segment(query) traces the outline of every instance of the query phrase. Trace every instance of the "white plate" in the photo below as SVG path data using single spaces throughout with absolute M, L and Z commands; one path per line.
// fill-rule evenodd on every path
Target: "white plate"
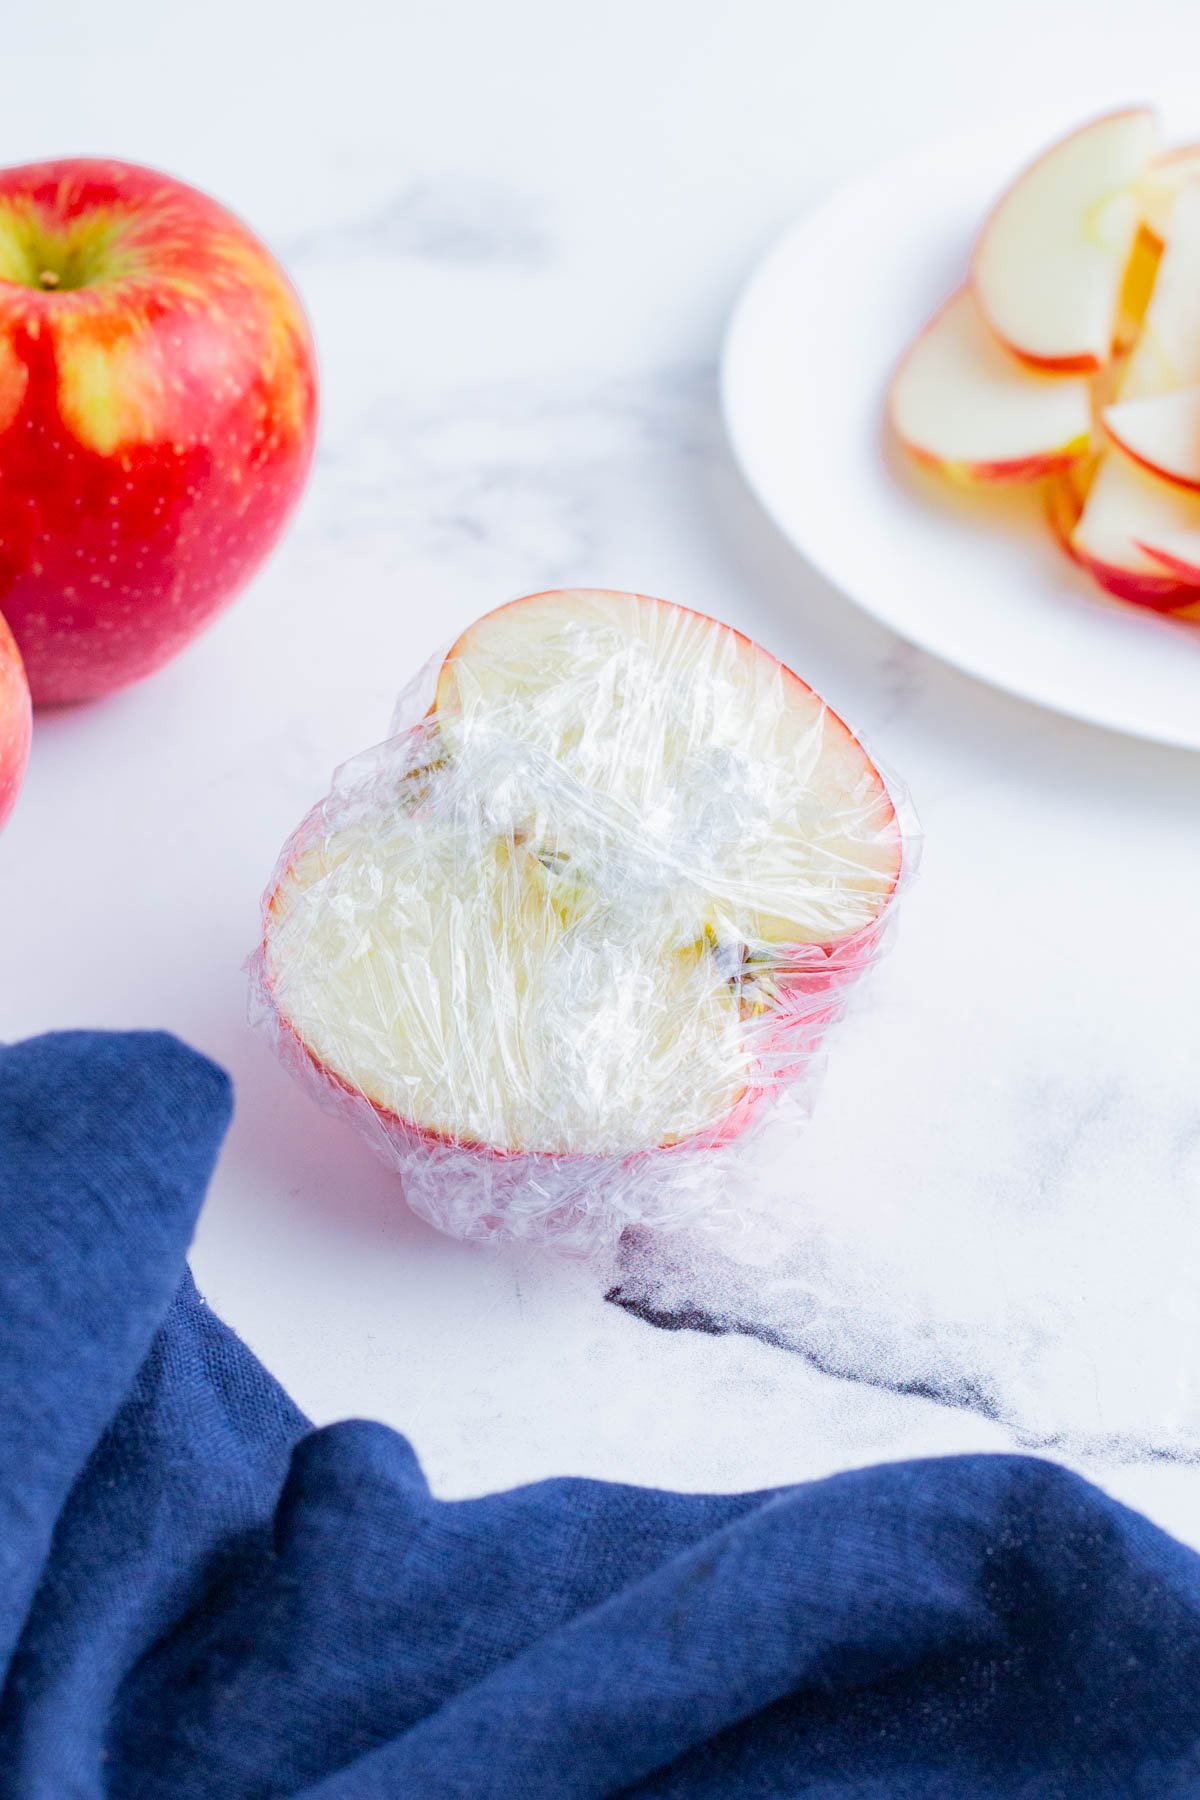
M 985 681 L 1066 714 L 1154 740 L 1200 750 L 1200 631 L 1109 599 L 1067 560 L 1047 532 L 1037 494 L 976 495 L 954 491 L 885 445 L 881 411 L 891 369 L 916 330 L 963 276 L 970 245 L 992 197 L 1020 166 L 1075 119 L 1060 118 L 932 145 L 849 186 L 789 231 L 758 266 L 733 313 L 723 350 L 722 389 L 726 426 L 746 479 L 775 523 L 812 565 L 858 604 L 912 642 Z

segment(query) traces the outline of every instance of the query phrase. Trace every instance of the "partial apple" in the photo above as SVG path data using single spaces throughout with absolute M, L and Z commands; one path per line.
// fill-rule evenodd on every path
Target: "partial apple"
M 1157 478 L 1115 448 L 1107 450 L 1100 460 L 1070 540 L 1070 550 L 1107 592 L 1157 612 L 1192 617 L 1200 599 L 1200 587 L 1174 573 L 1144 546 L 1163 543 L 1180 533 L 1189 535 L 1200 529 L 1200 497 Z
M 1159 148 L 1158 124 L 1152 111 L 1138 109 L 1115 113 L 1091 122 L 1055 144 L 1017 178 L 992 211 L 976 244 L 971 277 L 985 318 L 998 337 L 1028 363 L 1057 370 L 1094 371 L 1109 361 L 1117 335 L 1122 288 L 1139 225 L 1140 204 L 1137 184 Z
M 1120 380 L 1117 398 L 1124 401 L 1200 384 L 1200 183 L 1182 187 L 1175 202 L 1170 230 L 1140 331 Z
M 898 368 L 889 393 L 889 415 L 897 437 L 917 460 L 953 479 L 969 483 L 1028 483 L 1071 465 L 1087 452 L 1092 421 L 1089 383 L 1085 376 L 1058 375 L 1032 370 L 1002 347 L 988 328 L 971 288 L 962 288 L 938 312 L 915 341 Z
M 1046 515 L 1051 528 L 1060 545 L 1072 559 L 1076 559 L 1072 541 L 1096 469 L 1098 458 L 1094 455 L 1049 479 L 1045 489 Z
M 410 1202 L 443 1227 L 470 1236 L 600 1204 L 599 1189 L 631 1219 L 678 1175 L 694 1197 L 710 1178 L 691 1157 L 729 1143 L 814 1048 L 847 986 L 871 960 L 901 872 L 901 832 L 885 784 L 861 745 L 810 688 L 761 648 L 714 620 L 646 596 L 576 589 L 517 600 L 469 627 L 444 660 L 429 714 L 350 773 L 287 845 L 267 894 L 256 987 L 286 1064 L 356 1116 L 403 1177 Z M 670 1155 L 640 1200 L 631 1196 L 631 1157 Z
M 1180 487 L 1200 492 L 1200 385 L 1195 385 L 1121 401 L 1104 409 L 1102 419 L 1107 434 L 1125 454 L 1153 474 Z
M 1192 144 L 1164 152 L 1149 164 L 1138 184 L 1140 218 L 1143 226 L 1161 245 L 1167 241 L 1171 233 L 1173 208 L 1180 192 L 1186 186 L 1200 179 L 1200 145 Z
M 22 783 L 29 755 L 31 732 L 31 706 L 29 690 L 19 652 L 4 620 L 0 616 L 0 827 L 11 813 Z
M 1161 532 L 1151 541 L 1141 541 L 1137 547 L 1170 574 L 1186 585 L 1194 586 L 1200 594 L 1200 522 L 1194 527 Z
M 692 842 L 690 877 L 723 920 L 737 915 L 740 939 L 752 949 L 818 944 L 829 947 L 872 927 L 899 874 L 900 836 L 887 788 L 846 726 L 790 669 L 739 632 L 697 612 L 651 597 L 594 588 L 532 594 L 487 613 L 457 639 L 443 662 L 433 705 L 444 743 L 459 753 L 500 740 L 533 753 L 534 765 L 547 767 L 566 802 L 583 790 L 619 801 L 620 807 Z M 702 831 L 689 814 L 696 804 L 708 815 Z
M 297 297 L 270 252 L 243 224 L 210 198 L 165 175 L 117 161 L 80 159 L 27 165 L 0 171 L 0 602 L 24 657 L 35 704 L 73 702 L 101 695 L 143 677 L 175 656 L 246 583 L 279 536 L 305 484 L 313 453 L 317 391 L 313 344 Z
M 1114 359 L 1121 359 L 1131 350 L 1139 337 L 1159 273 L 1163 244 L 1143 226 L 1139 225 L 1124 276 L 1118 303 L 1113 352 Z M 1115 366 L 1115 360 L 1096 373 L 1094 380 L 1101 383 Z

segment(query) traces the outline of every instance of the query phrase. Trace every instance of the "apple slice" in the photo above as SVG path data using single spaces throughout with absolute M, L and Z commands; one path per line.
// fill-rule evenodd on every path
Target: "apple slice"
M 1164 532 L 1153 541 L 1139 542 L 1138 547 L 1155 562 L 1183 583 L 1195 585 L 1200 592 L 1200 526 L 1193 528 Z
M 1151 110 L 1135 109 L 1101 117 L 1056 143 L 1021 174 L 996 205 L 984 227 L 972 259 L 972 280 L 984 314 L 996 335 L 1027 362 L 1051 369 L 1089 371 L 1103 367 L 1112 353 L 1125 274 L 1138 229 L 1140 204 L 1136 185 L 1158 149 L 1158 124 Z
M 1073 560 L 1078 560 L 1072 544 L 1072 537 L 1080 518 L 1095 471 L 1098 459 L 1094 455 L 1051 478 L 1046 487 L 1045 499 L 1048 522 L 1060 545 Z
M 1133 348 L 1140 334 L 1156 283 L 1164 245 L 1143 225 L 1139 226 L 1123 279 L 1114 334 L 1114 358 L 1123 357 Z M 1093 378 L 1098 382 L 1103 382 L 1105 375 L 1117 366 L 1115 362 L 1111 362 Z
M 1182 188 L 1175 203 L 1170 236 L 1163 252 L 1154 287 L 1140 331 L 1121 380 L 1118 398 L 1124 401 L 1200 383 L 1200 183 Z
M 1138 184 L 1138 191 L 1141 221 L 1145 230 L 1161 243 L 1166 243 L 1171 233 L 1173 208 L 1181 190 L 1190 183 L 1200 180 L 1200 145 L 1192 144 L 1168 151 L 1153 159 L 1144 172 Z
M 915 458 L 950 478 L 971 483 L 1028 483 L 1069 465 L 1086 453 L 1091 427 L 1091 401 L 1087 377 L 1034 372 L 1006 351 L 987 328 L 971 289 L 963 287 L 939 311 L 912 344 L 895 374 L 889 396 L 889 413 L 895 434 Z
M 1200 527 L 1200 497 L 1160 480 L 1113 447 L 1101 457 L 1078 522 L 1070 538 L 1071 552 L 1111 594 L 1161 613 L 1186 614 L 1200 603 L 1200 587 L 1167 571 L 1163 563 L 1142 546 L 1166 540 L 1179 532 L 1191 533 Z
M 1185 489 L 1200 490 L 1200 384 L 1122 401 L 1103 409 L 1102 422 L 1111 439 L 1124 453 L 1150 472 Z
M 788 669 L 737 632 L 695 613 L 643 596 L 579 590 L 531 596 L 484 617 L 461 636 L 440 668 L 433 707 L 415 727 L 353 765 L 287 845 L 266 900 L 256 983 L 285 1062 L 354 1110 L 401 1174 L 416 1210 L 459 1235 L 544 1233 L 601 1191 L 631 1219 L 685 1191 L 687 1207 L 717 1193 L 701 1155 L 731 1140 L 813 1049 L 848 983 L 870 962 L 901 871 L 901 838 L 894 807 L 877 769 L 843 723 Z M 670 1155 L 635 1205 L 630 1158 Z

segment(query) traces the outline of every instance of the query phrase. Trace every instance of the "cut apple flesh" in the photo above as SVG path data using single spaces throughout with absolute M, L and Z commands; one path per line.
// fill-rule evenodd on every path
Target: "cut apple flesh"
M 397 809 L 337 834 L 297 859 L 281 892 L 269 943 L 275 995 L 291 1027 L 318 1060 L 386 1112 L 452 1141 L 548 1151 L 620 1151 L 693 1135 L 732 1110 L 748 1080 L 748 1057 L 735 988 L 702 937 L 690 945 L 671 941 L 671 921 L 659 935 L 619 916 L 622 896 L 601 896 L 570 876 L 566 853 L 473 820 L 466 831 L 460 802 L 448 794 L 444 805 L 428 798 L 412 813 Z
M 770 1085 L 800 973 L 812 963 L 862 962 L 899 875 L 900 836 L 884 783 L 856 740 L 801 681 L 742 636 L 699 615 L 644 597 L 580 590 L 517 601 L 468 629 L 444 662 L 432 712 L 315 813 L 287 850 L 266 912 L 263 981 L 283 1026 L 334 1084 L 365 1097 L 378 1112 L 434 1139 L 501 1152 L 629 1154 L 697 1139 L 728 1122 L 756 1086 Z
M 1142 225 L 1138 229 L 1122 283 L 1114 339 L 1114 357 L 1124 357 L 1137 341 L 1156 285 L 1163 249 L 1162 242 Z M 1096 380 L 1103 383 L 1105 370 L 1096 375 Z
M 1141 328 L 1120 382 L 1119 399 L 1124 400 L 1169 392 L 1179 387 L 1200 384 L 1200 184 L 1181 190 L 1174 210 L 1170 235 L 1162 254 L 1156 279 Z
M 1121 401 L 1105 409 L 1102 422 L 1111 438 L 1124 453 L 1153 473 L 1181 487 L 1194 490 L 1200 489 L 1200 384 L 1167 392 Z
M 996 206 L 977 243 L 972 265 L 973 284 L 985 316 L 997 336 L 1022 358 L 1042 366 L 1086 371 L 1100 368 L 1109 360 L 1118 331 L 1121 294 L 1138 227 L 1141 207 L 1137 185 L 1158 149 L 1158 127 L 1151 111 L 1132 110 L 1097 119 L 1056 144 L 1022 173 Z
M 1075 557 L 1072 538 L 1081 515 L 1095 470 L 1096 459 L 1090 456 L 1086 461 L 1076 465 L 1054 477 L 1047 485 L 1045 497 L 1047 517 L 1053 533 L 1068 554 Z
M 900 847 L 894 813 L 881 779 L 848 729 L 791 671 L 741 634 L 702 615 L 646 596 L 575 590 L 528 597 L 487 615 L 464 633 L 446 658 L 434 702 L 449 742 L 469 742 L 484 756 L 490 743 L 517 743 L 554 771 L 562 805 L 579 807 L 588 829 L 650 854 L 678 886 L 704 894 L 704 923 L 750 944 L 832 944 L 871 923 L 896 877 Z
M 1156 564 L 1185 584 L 1194 586 L 1200 595 L 1200 521 L 1193 528 L 1160 532 L 1150 540 L 1140 541 L 1137 546 Z
M 1070 541 L 1072 552 L 1108 591 L 1156 611 L 1176 613 L 1192 608 L 1200 597 L 1200 590 L 1170 574 L 1143 546 L 1200 528 L 1200 496 L 1188 493 L 1153 476 L 1115 448 L 1102 456 Z
M 1146 231 L 1161 243 L 1165 243 L 1171 234 L 1174 206 L 1181 191 L 1192 182 L 1200 181 L 1200 145 L 1191 144 L 1166 152 L 1154 159 L 1145 170 L 1138 184 L 1138 196 L 1141 221 Z
M 1091 399 L 1087 377 L 1031 371 L 1001 346 L 986 325 L 972 292 L 965 288 L 953 296 L 918 337 L 896 373 L 889 396 L 890 417 L 897 436 L 919 460 L 966 481 L 1027 482 L 1070 465 L 1087 451 L 1091 426 Z

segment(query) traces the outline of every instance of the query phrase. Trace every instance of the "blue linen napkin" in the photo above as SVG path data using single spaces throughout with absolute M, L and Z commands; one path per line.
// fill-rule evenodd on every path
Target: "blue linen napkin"
M 729 1797 L 1166 1797 L 1200 1794 L 1200 1558 L 1080 1479 L 1046 1461 L 1007 1456 L 949 1458 L 866 1470 L 767 1494 L 688 1496 L 565 1479 L 461 1503 L 435 1500 L 405 1439 L 365 1421 L 314 1431 L 235 1336 L 208 1311 L 185 1271 L 184 1255 L 231 1110 L 230 1083 L 216 1067 L 165 1035 L 70 1033 L 0 1049 L 0 1791 L 5 1800 L 575 1800 L 594 1796 Z

